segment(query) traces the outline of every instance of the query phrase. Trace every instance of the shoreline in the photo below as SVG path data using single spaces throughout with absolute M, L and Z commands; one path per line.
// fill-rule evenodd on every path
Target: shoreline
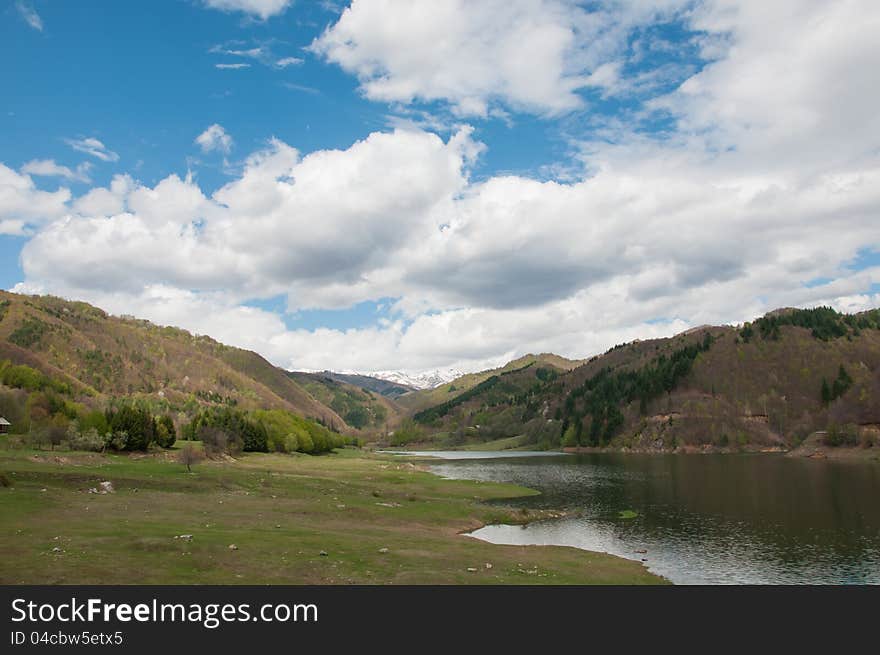
M 522 508 L 526 512 L 521 514 L 510 513 L 508 521 L 487 523 L 479 521 L 477 527 L 471 527 L 457 532 L 458 536 L 474 539 L 480 542 L 496 546 L 515 546 L 532 549 L 537 548 L 568 548 L 593 555 L 612 557 L 637 563 L 648 573 L 661 579 L 663 583 L 673 585 L 674 583 L 664 576 L 651 570 L 647 563 L 640 558 L 628 557 L 607 552 L 557 544 L 529 544 L 525 545 L 509 544 L 499 544 L 474 535 L 478 530 L 492 526 L 523 526 L 543 521 L 551 521 L 566 518 L 570 514 L 563 510 Z M 528 492 L 520 495 L 496 499 L 502 502 L 524 497 L 543 495 L 542 491 L 511 482 L 504 482 L 504 484 Z M 430 465 L 413 464 L 419 469 L 426 472 L 442 480 L 447 479 L 430 470 Z M 483 484 L 482 480 L 462 478 L 472 482 Z M 382 453 L 398 457 L 404 453 Z
M 636 448 L 605 446 L 588 446 L 566 447 L 552 450 L 532 451 L 520 449 L 488 450 L 456 448 L 430 448 L 428 444 L 419 445 L 411 450 L 401 449 L 393 452 L 377 450 L 373 453 L 401 456 L 432 458 L 431 451 L 470 454 L 459 459 L 480 459 L 475 453 L 498 453 L 499 458 L 504 457 L 507 452 L 512 456 L 531 456 L 524 453 L 534 453 L 534 456 L 547 456 L 569 454 L 622 454 L 645 455 L 760 455 L 764 454 L 815 460 L 880 462 L 880 448 L 865 448 L 858 446 L 839 446 L 833 447 L 806 442 L 796 447 L 790 448 L 779 446 L 720 447 L 709 444 L 701 446 L 681 446 L 674 449 L 652 448 Z M 436 457 L 436 460 L 455 459 Z

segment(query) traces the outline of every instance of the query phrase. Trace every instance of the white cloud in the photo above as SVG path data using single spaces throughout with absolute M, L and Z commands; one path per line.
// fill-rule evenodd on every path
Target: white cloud
M 75 181 L 90 184 L 91 180 L 88 173 L 91 168 L 91 164 L 87 162 L 83 162 L 74 169 L 61 165 L 50 159 L 51 160 L 32 160 L 24 164 L 20 169 L 22 173 L 39 176 L 54 177 L 61 177 L 71 181 Z
M 215 63 L 215 68 L 222 70 L 237 70 L 249 68 L 252 66 L 248 63 Z
M 459 115 L 488 116 L 494 103 L 543 115 L 558 115 L 584 106 L 578 89 L 608 81 L 609 65 L 620 53 L 632 28 L 660 15 L 674 12 L 687 5 L 683 0 L 664 0 L 636 3 L 606 2 L 591 11 L 570 0 L 483 0 L 479 2 L 418 0 L 405 2 L 396 0 L 354 0 L 335 23 L 313 42 L 311 49 L 359 78 L 363 92 L 370 99 L 387 102 L 447 101 Z
M 208 52 L 214 54 L 230 57 L 235 57 L 254 60 L 268 67 L 281 70 L 291 66 L 303 64 L 304 60 L 298 57 L 290 56 L 278 56 L 273 50 L 272 41 L 254 41 L 250 48 L 245 41 L 235 40 L 212 46 Z M 215 64 L 219 68 L 245 68 L 250 66 L 244 62 L 230 64 Z
M 44 191 L 37 189 L 31 177 L 26 174 L 21 174 L 0 163 L 0 234 L 26 234 L 31 226 L 55 219 L 63 215 L 67 209 L 66 204 L 71 196 L 69 189 L 61 188 L 53 192 Z
M 115 162 L 119 160 L 119 155 L 109 149 L 99 140 L 95 138 L 89 137 L 78 139 L 65 139 L 65 141 L 70 147 L 79 152 L 82 152 L 106 162 Z
M 247 159 L 240 175 L 208 198 L 193 180 L 172 176 L 150 187 L 122 177 L 71 202 L 65 189 L 41 197 L 29 177 L 0 167 L 0 221 L 30 221 L 36 197 L 44 204 L 47 223 L 22 250 L 22 263 L 29 287 L 93 301 L 110 309 L 187 327 L 259 351 L 285 367 L 368 370 L 478 368 L 531 351 L 553 351 L 580 358 L 625 340 L 670 334 L 692 325 L 747 320 L 777 306 L 828 304 L 849 309 L 877 306 L 880 266 L 854 271 L 850 264 L 859 252 L 880 249 L 880 125 L 874 111 L 880 92 L 867 81 L 879 57 L 874 37 L 880 12 L 874 3 L 702 3 L 691 16 L 718 58 L 650 108 L 673 116 L 678 129 L 662 141 L 613 125 L 613 140 L 581 144 L 587 176 L 562 183 L 509 175 L 470 180 L 469 169 L 482 148 L 465 126 L 446 140 L 413 125 L 369 136 L 345 149 L 302 153 L 277 139 Z M 346 307 L 365 300 L 398 299 L 388 319 L 358 330 L 289 330 L 277 314 L 242 305 L 248 300 L 287 295 L 291 309 Z M 615 89 L 613 69 L 593 78 L 595 85 Z
M 204 3 L 207 7 L 229 12 L 237 11 L 245 13 L 264 20 L 282 13 L 292 4 L 292 0 L 204 0 Z
M 305 61 L 301 58 L 295 57 L 288 57 L 284 57 L 279 59 L 275 62 L 275 66 L 279 68 L 285 68 L 291 66 L 300 65 Z
M 219 151 L 227 154 L 231 151 L 233 143 L 232 138 L 221 125 L 215 123 L 210 126 L 195 139 L 195 143 L 199 145 L 203 152 Z
M 38 31 L 42 32 L 44 27 L 42 19 L 33 7 L 28 3 L 21 0 L 18 0 L 15 5 L 16 9 L 25 22 L 32 28 Z
M 120 214 L 125 211 L 128 194 L 135 188 L 135 181 L 128 175 L 115 175 L 112 180 L 109 188 L 97 187 L 90 190 L 84 195 L 75 200 L 72 207 L 75 212 L 82 215 L 111 215 Z

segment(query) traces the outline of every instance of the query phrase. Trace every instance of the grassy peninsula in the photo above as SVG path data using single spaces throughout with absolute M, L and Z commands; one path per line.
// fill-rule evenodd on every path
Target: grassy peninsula
M 328 455 L 246 453 L 237 458 L 203 460 L 188 473 L 177 455 L 190 442 L 178 441 L 172 449 L 134 454 L 0 449 L 0 584 L 496 584 L 656 584 L 665 582 L 634 561 L 564 547 L 496 546 L 460 535 L 485 523 L 523 521 L 540 516 L 482 502 L 535 493 L 512 485 L 443 480 L 409 462 L 347 448 Z M 100 482 L 111 481 L 114 491 L 100 494 Z

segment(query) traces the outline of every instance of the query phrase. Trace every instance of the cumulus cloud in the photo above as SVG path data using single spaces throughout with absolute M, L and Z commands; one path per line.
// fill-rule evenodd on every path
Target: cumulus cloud
M 258 18 L 264 20 L 282 13 L 292 4 L 292 0 L 204 0 L 204 3 L 207 7 L 228 12 L 241 12 Z
M 219 151 L 227 154 L 231 151 L 233 143 L 232 138 L 221 125 L 215 123 L 211 125 L 195 139 L 195 143 L 206 153 L 214 151 Z
M 33 7 L 28 3 L 18 0 L 15 5 L 17 11 L 24 21 L 32 28 L 38 31 L 42 32 L 44 27 L 42 19 Z
M 867 82 L 878 54 L 874 38 L 880 13 L 872 3 L 774 2 L 702 2 L 688 17 L 715 59 L 676 89 L 655 98 L 646 110 L 670 119 L 676 127 L 659 139 L 618 124 L 611 139 L 579 142 L 586 175 L 564 181 L 502 175 L 471 179 L 470 170 L 484 148 L 467 126 L 445 138 L 412 124 L 372 134 L 344 149 L 304 153 L 277 139 L 247 158 L 236 178 L 209 196 L 190 178 L 171 176 L 150 187 L 123 176 L 72 201 L 66 189 L 42 197 L 28 176 L 0 167 L 0 218 L 22 221 L 40 198 L 47 221 L 21 252 L 27 287 L 90 300 L 110 309 L 187 327 L 260 352 L 284 367 L 414 371 L 451 365 L 466 370 L 496 364 L 529 351 L 553 351 L 573 357 L 587 356 L 624 340 L 672 334 L 693 325 L 742 321 L 779 306 L 829 304 L 849 311 L 877 305 L 880 267 L 853 267 L 858 255 L 880 250 L 880 125 L 874 111 L 877 90 Z M 285 295 L 290 309 L 344 308 L 363 301 L 394 298 L 394 308 L 374 325 L 356 329 L 289 330 L 281 316 L 244 303 Z M 608 69 L 592 81 L 613 88 L 616 72 Z
M 58 164 L 53 160 L 32 160 L 24 164 L 21 168 L 21 172 L 31 175 L 51 177 L 61 177 L 68 180 L 90 184 L 91 180 L 88 173 L 91 168 L 91 164 L 87 162 L 83 162 L 74 169 Z
M 77 213 L 83 215 L 102 215 L 106 216 L 120 214 L 125 211 L 127 197 L 136 184 L 129 175 L 115 175 L 109 187 L 98 187 L 90 189 L 87 193 L 76 199 L 72 204 L 72 209 Z
M 77 139 L 65 139 L 66 143 L 75 150 L 89 155 L 106 162 L 115 162 L 119 160 L 119 155 L 108 148 L 99 140 L 91 137 Z
M 44 191 L 37 188 L 29 174 L 18 172 L 0 163 L 0 234 L 26 234 L 30 227 L 50 221 L 63 215 L 67 209 L 66 203 L 72 197 L 68 188 L 60 188 L 53 192 Z
M 543 115 L 556 115 L 583 107 L 584 102 L 578 91 L 589 85 L 606 84 L 611 80 L 609 68 L 624 49 L 630 30 L 659 16 L 676 12 L 687 5 L 684 1 L 660 0 L 638 3 L 600 3 L 591 11 L 570 0 L 484 0 L 480 2 L 419 0 L 404 2 L 396 0 L 354 0 L 335 23 L 313 42 L 310 49 L 358 77 L 364 94 L 370 99 L 387 102 L 446 101 L 460 115 L 488 116 L 494 103 Z

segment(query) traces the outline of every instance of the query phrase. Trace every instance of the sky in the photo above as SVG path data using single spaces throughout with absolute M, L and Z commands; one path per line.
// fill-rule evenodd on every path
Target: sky
M 0 11 L 0 286 L 21 293 L 49 293 L 189 330 L 256 351 L 286 369 L 372 372 L 487 369 L 532 351 L 584 358 L 626 341 L 671 335 L 697 325 L 739 323 L 778 307 L 830 305 L 847 312 L 880 307 L 880 3 L 871 0 L 592 0 L 408 0 L 311 1 L 299 0 L 191 0 L 107 1 L 3 0 Z

